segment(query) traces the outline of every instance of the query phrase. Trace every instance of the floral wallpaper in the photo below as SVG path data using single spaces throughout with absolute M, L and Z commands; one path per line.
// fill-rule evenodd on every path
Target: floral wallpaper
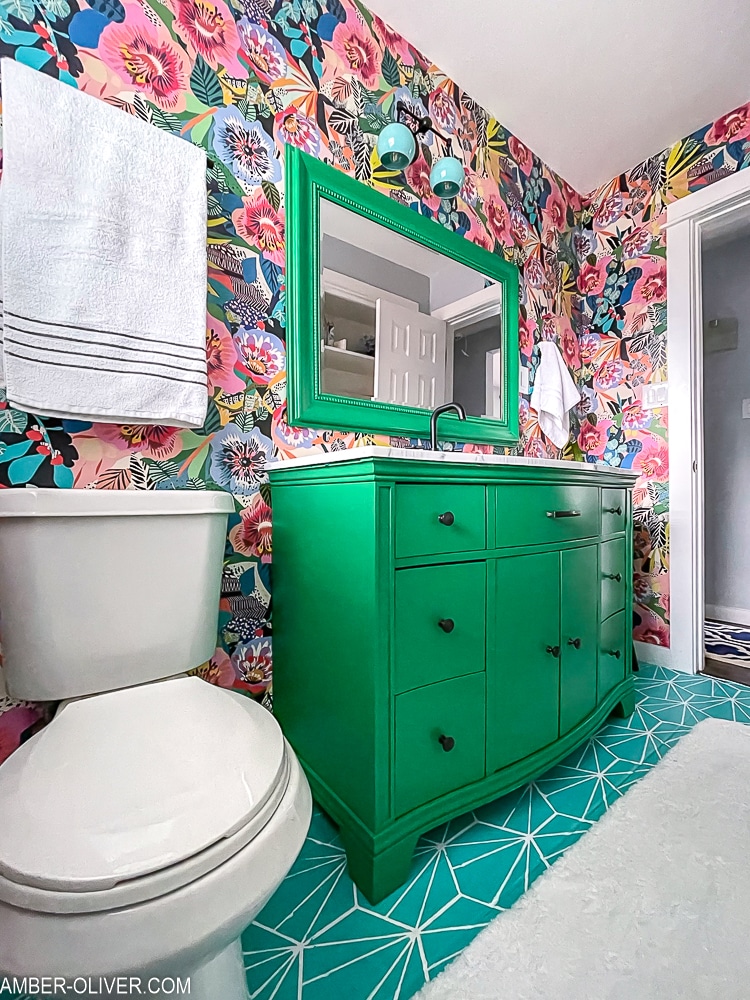
M 44 418 L 12 409 L 0 392 L 0 489 L 26 485 L 108 489 L 226 489 L 236 498 L 226 546 L 218 649 L 202 672 L 207 680 L 270 702 L 272 671 L 271 561 L 272 533 L 266 469 L 306 449 L 333 450 L 373 443 L 372 436 L 292 428 L 286 422 L 283 147 L 290 142 L 517 264 L 521 271 L 520 312 L 521 352 L 533 378 L 541 338 L 555 339 L 583 388 L 567 457 L 639 468 L 637 542 L 638 638 L 662 644 L 668 643 L 668 482 L 665 411 L 643 412 L 638 393 L 642 383 L 665 376 L 665 248 L 657 228 L 665 203 L 746 164 L 747 108 L 734 113 L 586 197 L 579 195 L 416 49 L 354 0 L 0 0 L 0 55 L 11 56 L 205 149 L 213 162 L 207 174 L 208 222 L 207 346 L 211 397 L 206 423 L 200 431 L 154 426 L 119 426 Z M 374 147 L 398 99 L 433 119 L 463 158 L 468 176 L 458 199 L 441 202 L 429 189 L 429 165 L 444 152 L 433 134 L 426 137 L 417 160 L 402 176 L 382 171 Z M 43 720 L 41 707 L 14 703 L 0 692 L 0 762 Z M 520 398 L 522 436 L 517 450 L 532 456 L 558 455 L 542 435 L 526 394 Z

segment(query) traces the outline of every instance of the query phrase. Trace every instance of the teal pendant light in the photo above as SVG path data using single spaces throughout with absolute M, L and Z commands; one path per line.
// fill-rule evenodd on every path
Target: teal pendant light
M 435 194 L 442 199 L 450 199 L 458 195 L 465 178 L 465 173 L 463 165 L 456 157 L 448 156 L 437 160 L 432 167 L 430 174 L 430 185 Z
M 388 169 L 400 171 L 405 169 L 414 160 L 416 151 L 416 144 L 413 132 L 401 122 L 392 122 L 383 128 L 379 135 L 377 143 L 377 150 L 381 163 Z

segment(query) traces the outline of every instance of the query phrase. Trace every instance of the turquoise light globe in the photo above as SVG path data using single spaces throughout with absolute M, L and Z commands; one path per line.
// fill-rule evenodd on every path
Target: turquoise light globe
M 416 150 L 416 143 L 412 131 L 404 124 L 397 122 L 393 122 L 384 127 L 378 136 L 377 149 L 381 163 L 388 169 L 401 171 L 405 169 L 413 161 Z
M 430 173 L 430 184 L 435 194 L 442 199 L 449 199 L 455 197 L 459 192 L 464 181 L 465 173 L 463 165 L 457 158 L 451 156 L 442 158 L 435 162 Z

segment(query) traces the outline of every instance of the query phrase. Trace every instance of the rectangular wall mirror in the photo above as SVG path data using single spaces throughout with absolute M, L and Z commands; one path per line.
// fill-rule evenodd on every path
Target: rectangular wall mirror
M 452 400 L 464 405 L 467 421 L 446 417 L 445 439 L 512 445 L 517 439 L 518 271 L 505 260 L 329 166 L 290 148 L 288 152 L 288 370 L 289 420 L 291 424 L 426 438 L 432 409 Z

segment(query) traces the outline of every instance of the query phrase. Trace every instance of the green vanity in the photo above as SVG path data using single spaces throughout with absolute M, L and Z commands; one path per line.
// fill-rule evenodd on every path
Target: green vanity
M 444 821 L 489 801 L 543 773 L 599 728 L 610 713 L 630 714 L 635 706 L 632 673 L 632 473 L 577 463 L 467 454 L 366 447 L 279 463 L 271 467 L 274 533 L 274 696 L 276 713 L 309 778 L 315 798 L 339 826 L 352 878 L 370 901 L 379 901 L 406 880 L 418 836 Z

